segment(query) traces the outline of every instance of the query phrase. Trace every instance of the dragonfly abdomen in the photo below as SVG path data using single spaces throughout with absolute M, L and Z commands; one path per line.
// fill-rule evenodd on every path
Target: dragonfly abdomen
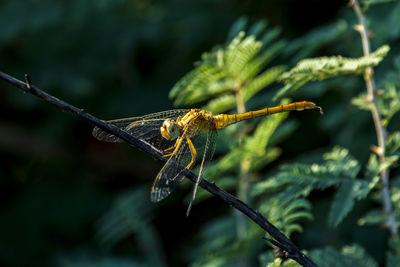
M 255 111 L 253 111 L 237 114 L 227 115 L 229 114 L 221 114 L 214 117 L 217 130 L 240 121 L 267 115 L 283 112 L 296 110 L 297 111 L 301 111 L 307 109 L 312 109 L 319 108 L 322 114 L 322 109 L 318 106 L 316 106 L 313 102 L 307 101 L 302 101 L 300 102 L 296 102 L 288 104 L 271 107 Z

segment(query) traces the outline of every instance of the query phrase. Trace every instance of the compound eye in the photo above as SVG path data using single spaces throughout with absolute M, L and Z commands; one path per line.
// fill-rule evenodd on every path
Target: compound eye
M 174 121 L 172 120 L 170 120 L 166 122 L 167 124 L 166 123 L 168 133 L 171 139 L 176 139 L 178 137 L 179 133 L 178 129 Z

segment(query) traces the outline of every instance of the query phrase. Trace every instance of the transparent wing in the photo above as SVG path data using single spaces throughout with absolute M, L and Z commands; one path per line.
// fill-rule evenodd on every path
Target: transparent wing
M 191 155 L 189 147 L 186 140 L 183 140 L 181 145 L 179 149 L 175 154 L 171 156 L 163 167 L 158 174 L 154 183 L 151 190 L 151 201 L 157 202 L 163 199 L 169 195 L 175 188 L 178 183 L 181 182 L 184 177 L 183 173 L 184 169 L 189 163 L 191 159 Z
M 171 156 L 157 176 L 151 191 L 151 199 L 153 202 L 157 202 L 168 196 L 182 180 L 184 177 L 183 173 L 184 173 L 183 169 L 180 169 L 179 166 L 185 167 L 191 162 L 191 154 L 189 146 L 185 138 L 184 139 L 179 150 L 175 155 Z M 215 150 L 216 131 L 214 127 L 209 129 L 209 133 L 201 134 L 191 138 L 192 142 L 197 154 L 194 165 L 201 159 L 201 165 L 199 171 L 199 175 L 201 175 L 202 168 L 210 161 Z
M 199 171 L 196 182 L 194 186 L 192 197 L 192 198 L 189 204 L 186 214 L 186 216 L 189 216 L 190 211 L 196 195 L 198 186 L 199 185 L 202 173 L 207 166 L 211 159 L 215 151 L 216 141 L 216 136 L 217 132 L 215 126 L 210 122 L 209 132 L 208 133 L 206 141 L 204 146 L 204 150 L 202 160 L 200 166 Z
M 155 113 L 139 117 L 135 117 L 106 121 L 112 124 L 141 140 L 145 141 L 149 143 L 155 147 L 161 150 L 168 148 L 173 142 L 167 140 L 162 137 L 160 133 L 160 129 L 165 119 L 170 118 L 176 120 L 179 116 L 183 116 L 191 110 L 185 109 L 177 109 L 173 110 Z M 94 127 L 92 134 L 97 139 L 102 141 L 113 142 L 124 142 L 120 138 L 97 127 Z
M 202 161 L 203 169 L 198 171 L 200 176 L 203 171 L 205 167 L 206 168 L 208 164 L 211 160 L 214 154 L 216 146 L 217 132 L 216 128 L 213 126 L 214 127 L 210 127 L 206 142 L 204 148 L 203 159 Z

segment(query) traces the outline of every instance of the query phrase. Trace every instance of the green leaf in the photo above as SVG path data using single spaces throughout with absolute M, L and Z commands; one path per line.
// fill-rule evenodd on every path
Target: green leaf
M 309 201 L 305 199 L 294 199 L 290 201 L 283 203 L 278 201 L 277 198 L 272 198 L 268 200 L 262 201 L 259 207 L 260 212 L 265 216 L 275 225 L 280 228 L 287 236 L 296 231 L 302 232 L 302 228 L 297 221 L 307 219 L 312 221 L 313 217 L 310 211 L 311 205 Z
M 351 181 L 346 181 L 342 183 L 341 184 L 337 193 L 329 213 L 329 217 L 328 219 L 329 225 L 334 226 L 334 227 L 338 225 L 348 213 L 352 208 L 354 204 L 354 200 L 353 189 L 354 183 Z
M 280 258 L 275 258 L 274 261 L 267 264 L 266 267 L 299 267 L 300 265 L 295 261 L 290 259 L 288 260 L 284 260 Z
M 278 42 L 268 47 L 264 46 L 262 42 L 257 40 L 255 35 L 246 35 L 244 31 L 240 31 L 230 42 L 229 44 L 223 47 L 217 47 L 207 53 L 203 53 L 200 61 L 195 64 L 195 68 L 176 83 L 170 92 L 169 97 L 174 99 L 174 105 L 187 105 L 210 99 L 212 100 L 205 107 L 206 110 L 218 113 L 233 108 L 236 104 L 234 95 L 237 90 L 241 90 L 245 102 L 259 91 L 275 81 L 284 70 L 281 66 L 275 68 L 264 70 L 265 66 L 273 57 L 277 55 L 284 46 L 284 42 Z M 259 33 L 265 26 L 265 22 L 259 22 L 250 30 L 255 34 Z M 241 27 L 245 24 L 242 18 L 234 28 Z
M 258 125 L 254 133 L 251 137 L 247 137 L 244 146 L 246 151 L 248 151 L 253 154 L 262 154 L 265 150 L 269 141 L 269 139 L 275 131 L 280 124 L 287 118 L 289 113 L 281 113 L 270 116 L 265 117 Z M 288 103 L 285 101 L 280 104 Z
M 400 132 L 398 131 L 395 132 L 389 135 L 386 141 L 385 148 L 385 156 L 388 157 L 400 155 Z
M 400 91 L 393 85 L 388 85 L 385 89 L 382 94 L 376 96 L 376 100 L 379 111 L 382 115 L 382 125 L 387 126 L 394 115 L 400 111 Z M 358 96 L 352 99 L 352 104 L 358 107 L 363 110 L 371 111 L 372 105 L 371 101 L 368 101 L 367 93 L 363 93 Z
M 265 50 L 253 60 L 249 62 L 244 67 L 242 70 L 241 76 L 244 81 L 249 79 L 259 73 L 261 69 L 263 69 L 274 57 L 278 55 L 285 45 L 285 42 L 281 41 L 280 41 Z M 282 66 L 281 65 L 282 73 L 284 67 Z
M 342 267 L 353 267 L 357 266 L 370 267 L 378 267 L 377 263 L 367 254 L 363 248 L 357 245 L 343 247 L 342 251 L 340 252 L 335 249 L 331 247 L 327 247 L 323 249 L 316 249 L 310 252 L 309 255 L 314 262 L 319 266 Z
M 236 105 L 236 99 L 234 95 L 232 94 L 224 94 L 222 95 L 217 97 L 209 101 L 207 105 L 206 104 L 202 109 L 212 112 L 214 114 L 219 114 L 228 110 L 233 109 Z
M 243 98 L 245 102 L 246 102 L 256 94 L 263 89 L 277 80 L 280 74 L 284 71 L 284 67 L 280 66 L 276 66 L 278 67 L 273 67 L 267 70 L 255 77 L 253 81 L 242 87 Z M 218 114 L 234 108 L 236 107 L 236 97 L 232 94 L 224 94 L 213 99 L 208 102 L 209 103 L 202 108 L 216 114 Z
M 234 22 L 230 29 L 228 33 L 228 39 L 227 37 L 228 42 L 230 42 L 240 33 L 238 32 L 244 31 L 248 23 L 248 18 L 245 16 L 241 16 Z
M 359 163 L 350 155 L 348 150 L 340 147 L 335 147 L 332 151 L 323 155 L 323 161 L 320 165 L 316 163 L 312 164 L 298 164 L 300 163 L 283 165 L 278 173 L 270 178 L 284 182 L 285 181 L 289 183 L 303 185 L 311 185 L 315 188 L 323 189 L 330 186 L 338 184 L 348 179 L 354 179 L 360 169 Z
M 311 203 L 305 199 L 300 199 L 302 198 L 298 199 L 297 199 L 289 203 L 283 212 L 283 216 L 285 217 L 290 215 L 290 214 L 294 212 L 298 209 L 302 208 L 303 209 L 310 210 L 311 208 Z
M 243 149 L 239 147 L 237 148 L 232 150 L 221 158 L 214 164 L 206 168 L 205 175 L 206 175 L 210 177 L 217 177 L 221 175 L 222 175 L 228 171 L 234 171 L 239 169 L 240 162 L 244 159 L 246 155 L 243 150 Z
M 364 74 L 366 68 L 376 66 L 380 63 L 389 51 L 389 46 L 386 45 L 379 48 L 368 56 L 357 58 L 346 58 L 341 56 L 325 57 L 301 60 L 293 69 L 281 75 L 281 81 L 287 84 L 299 81 L 323 80 L 335 76 L 342 74 Z
M 313 189 L 312 186 L 302 185 L 293 185 L 289 186 L 282 192 L 278 195 L 278 200 L 281 202 L 285 202 L 290 201 L 297 198 L 301 196 L 308 196 L 308 195 L 312 190 Z
M 235 232 L 237 220 L 235 216 L 225 216 L 208 222 L 198 235 L 201 240 L 196 248 L 186 253 L 187 257 L 193 258 L 191 266 L 228 266 L 233 265 L 253 251 L 254 247 L 254 240 L 257 240 L 259 244 L 263 241 L 259 238 L 262 233 L 262 231 L 256 227 L 249 227 L 245 237 L 238 237 L 236 230 Z
M 384 126 L 387 126 L 394 115 L 400 111 L 400 91 L 396 86 L 392 84 L 388 84 L 383 91 L 383 94 L 381 94 L 377 95 L 376 100 L 377 98 L 377 105 L 380 112 L 382 114 L 383 120 L 382 122 Z
M 268 45 L 273 41 L 280 35 L 281 31 L 279 28 L 272 28 L 274 29 L 270 29 L 264 33 L 262 37 L 260 37 L 260 41 L 262 42 L 263 46 L 264 47 Z
M 360 218 L 357 222 L 360 226 L 371 224 L 376 224 L 383 225 L 386 219 L 386 215 L 381 211 L 377 210 L 373 210 L 371 211 L 370 211 L 364 216 Z
M 366 68 L 376 66 L 380 63 L 389 51 L 389 46 L 384 45 L 368 56 L 357 58 L 347 58 L 340 56 L 315 58 L 302 60 L 293 68 L 289 71 L 282 74 L 280 80 L 287 85 L 275 95 L 274 99 L 277 99 L 297 89 L 309 81 L 323 80 L 340 75 L 351 74 L 355 74 L 357 75 L 364 74 Z
M 163 256 L 159 238 L 157 233 L 150 223 L 152 219 L 154 205 L 152 205 L 147 201 L 148 197 L 148 189 L 143 187 L 138 187 L 134 190 L 128 191 L 120 195 L 114 202 L 110 208 L 98 222 L 98 227 L 97 238 L 99 238 L 101 243 L 107 247 L 112 247 L 120 241 L 134 234 L 137 241 L 142 245 L 143 251 L 142 253 L 153 262 L 150 265 L 158 266 L 163 265 Z
M 266 28 L 268 24 L 266 21 L 267 20 L 260 20 L 255 23 L 249 28 L 248 33 L 250 35 L 256 36 L 256 37 L 263 32 Z
M 399 236 L 392 236 L 389 240 L 389 249 L 387 253 L 387 261 L 386 266 L 389 267 L 397 267 L 400 261 L 400 241 Z
M 278 195 L 278 199 L 281 204 L 299 197 L 305 197 L 314 189 L 323 189 L 335 185 L 339 188 L 331 207 L 328 220 L 329 224 L 336 227 L 350 211 L 353 208 L 355 200 L 359 200 L 365 198 L 369 193 L 379 182 L 379 178 L 376 168 L 377 163 L 375 158 L 371 156 L 370 163 L 370 169 L 367 169 L 366 177 L 363 179 L 355 179 L 360 171 L 360 164 L 352 157 L 347 149 L 335 147 L 332 151 L 323 155 L 321 163 L 305 164 L 298 163 L 285 165 L 281 167 L 279 172 L 265 181 L 257 183 L 253 188 L 251 195 L 258 196 L 267 195 L 275 191 L 281 191 Z
M 367 180 L 371 181 L 375 178 L 373 177 L 379 177 L 380 168 L 378 159 L 376 154 L 371 154 L 369 159 L 368 162 L 365 176 Z
M 278 67 L 273 67 L 269 69 L 268 69 L 257 76 L 249 83 L 242 88 L 243 92 L 244 101 L 246 102 L 257 93 L 264 88 L 276 81 L 281 73 L 285 70 L 285 67 L 281 66 L 276 66 Z
M 256 55 L 260 51 L 262 43 L 260 41 L 256 41 L 254 36 L 250 36 L 246 37 L 244 32 L 240 32 L 236 38 L 232 40 L 232 41 L 227 48 L 224 53 L 224 62 L 227 70 L 235 76 L 239 78 L 242 82 L 244 81 L 242 71 L 246 66 Z
M 386 3 L 390 2 L 394 2 L 397 0 L 363 0 L 359 1 L 364 5 L 367 6 L 378 4 Z
M 308 212 L 297 212 L 287 215 L 289 216 L 284 217 L 284 221 L 283 219 L 285 225 L 289 225 L 294 222 L 299 220 L 306 219 L 310 220 L 310 222 L 313 218 L 312 214 L 311 213 L 307 211 Z
M 176 99 L 174 103 L 178 105 L 194 103 L 204 100 L 211 96 L 224 92 L 231 90 L 235 86 L 235 82 L 232 77 L 230 77 L 222 70 L 218 67 L 207 65 L 201 65 L 192 71 L 181 79 L 172 89 L 170 93 L 170 97 L 175 97 Z
M 358 96 L 353 98 L 352 97 L 351 103 L 355 106 L 362 110 L 371 111 L 372 107 L 372 105 L 371 101 L 368 101 L 366 93 L 363 93 Z
M 252 189 L 251 194 L 251 196 L 255 197 L 265 193 L 266 194 L 271 193 L 269 192 L 275 191 L 284 186 L 285 185 L 289 184 L 289 181 L 287 181 L 276 179 L 268 179 L 264 181 L 257 182 Z M 299 187 L 303 188 L 302 186 Z M 292 195 L 290 194 L 289 194 L 290 196 Z
M 358 245 L 354 245 L 350 246 L 344 246 L 342 249 L 341 254 L 345 257 L 349 259 L 349 263 L 353 263 L 355 264 L 351 266 L 357 266 L 356 262 L 358 262 L 362 263 L 358 266 L 373 267 L 378 267 L 378 265 L 372 257 L 370 257 L 362 247 Z
M 332 151 L 323 155 L 324 160 L 326 161 L 327 165 L 330 169 L 330 172 L 334 174 L 347 176 L 353 178 L 357 175 L 361 167 L 360 166 L 357 160 L 352 157 L 347 149 L 339 147 L 334 147 Z

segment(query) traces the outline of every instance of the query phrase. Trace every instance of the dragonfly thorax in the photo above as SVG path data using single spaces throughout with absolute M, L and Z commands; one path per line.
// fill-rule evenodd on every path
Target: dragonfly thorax
M 172 140 L 176 139 L 179 135 L 179 130 L 177 126 L 175 121 L 171 119 L 166 119 L 160 129 L 161 133 L 161 134 L 164 138 L 168 140 Z

